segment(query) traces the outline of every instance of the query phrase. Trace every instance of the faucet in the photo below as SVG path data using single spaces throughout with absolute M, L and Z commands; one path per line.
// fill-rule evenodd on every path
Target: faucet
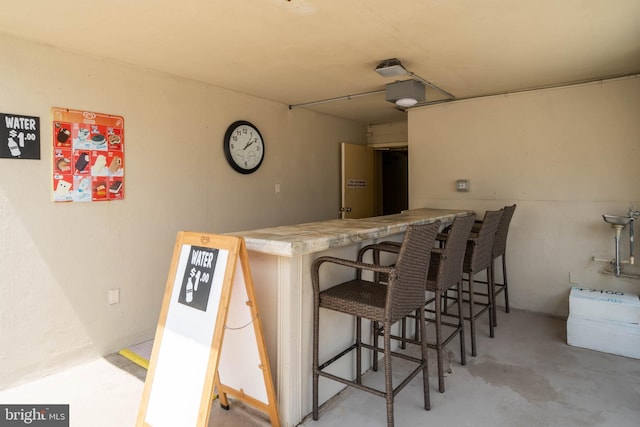
M 630 244 L 629 263 L 633 265 L 634 263 L 634 219 L 640 217 L 640 211 L 634 211 L 632 203 L 629 206 L 628 217 L 632 219 L 629 224 L 629 238 Z
M 624 276 L 630 278 L 640 279 L 640 274 L 627 273 L 623 274 L 621 263 L 627 263 L 632 265 L 635 263 L 634 250 L 634 220 L 640 217 L 640 211 L 634 211 L 631 203 L 626 217 L 614 215 L 602 215 L 605 222 L 609 223 L 615 230 L 615 260 L 592 257 L 593 261 L 608 262 L 613 266 L 611 270 L 602 269 L 601 272 L 605 274 L 609 274 L 613 273 L 616 277 Z M 629 228 L 629 236 L 630 248 L 628 261 L 621 260 L 620 253 L 620 243 L 622 231 L 628 224 Z

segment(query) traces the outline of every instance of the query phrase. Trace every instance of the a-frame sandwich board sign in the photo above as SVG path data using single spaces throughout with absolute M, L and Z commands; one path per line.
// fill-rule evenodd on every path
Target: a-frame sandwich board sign
M 137 427 L 204 427 L 208 425 L 212 401 L 216 386 L 223 407 L 228 407 L 228 394 L 268 414 L 273 426 L 280 426 L 274 389 L 249 264 L 249 259 L 244 240 L 240 237 L 190 232 L 179 232 L 176 241 L 137 421 Z

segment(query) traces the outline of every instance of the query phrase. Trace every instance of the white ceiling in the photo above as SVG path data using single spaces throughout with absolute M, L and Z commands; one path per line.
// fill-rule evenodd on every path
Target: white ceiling
M 0 0 L 0 32 L 103 58 L 181 76 L 290 105 L 380 90 L 395 79 L 382 77 L 372 70 L 382 59 L 399 58 L 408 70 L 461 98 L 508 92 L 537 87 L 640 73 L 640 0 L 234 0 L 183 0 L 178 2 L 159 0 Z M 368 123 L 378 123 L 403 120 L 405 114 L 386 101 L 383 93 L 308 107 L 313 110 Z M 442 99 L 442 95 L 428 89 L 427 100 Z

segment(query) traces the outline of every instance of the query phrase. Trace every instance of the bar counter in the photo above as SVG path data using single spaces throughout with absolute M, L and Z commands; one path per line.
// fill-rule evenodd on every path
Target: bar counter
M 321 256 L 333 256 L 350 259 L 355 259 L 359 249 L 368 244 L 383 240 L 402 241 L 405 230 L 411 224 L 424 224 L 439 220 L 445 225 L 452 222 L 455 217 L 469 214 L 474 211 L 460 210 L 428 209 L 407 210 L 400 214 L 360 219 L 338 219 L 303 224 L 229 233 L 244 238 L 249 254 L 250 267 L 254 285 L 278 401 L 278 410 L 282 426 L 292 427 L 300 423 L 305 416 L 311 412 L 312 312 L 313 297 L 310 268 L 312 261 Z M 329 352 L 353 340 L 352 322 L 349 317 L 338 313 L 323 313 L 321 314 L 320 359 L 325 349 Z M 321 285 L 331 286 L 341 280 L 347 280 L 353 277 L 353 270 L 324 267 L 321 273 Z M 336 382 L 320 381 L 320 400 L 321 404 L 339 392 L 344 386 Z M 353 364 L 346 362 L 335 367 L 340 375 L 353 375 Z

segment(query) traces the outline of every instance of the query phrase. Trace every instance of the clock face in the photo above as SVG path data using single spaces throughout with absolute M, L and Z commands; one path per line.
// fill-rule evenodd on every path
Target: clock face
M 224 140 L 224 151 L 227 160 L 234 170 L 244 174 L 248 174 L 256 171 L 260 166 L 264 157 L 264 142 L 260 133 L 254 125 L 246 121 L 236 121 L 227 129 Z

